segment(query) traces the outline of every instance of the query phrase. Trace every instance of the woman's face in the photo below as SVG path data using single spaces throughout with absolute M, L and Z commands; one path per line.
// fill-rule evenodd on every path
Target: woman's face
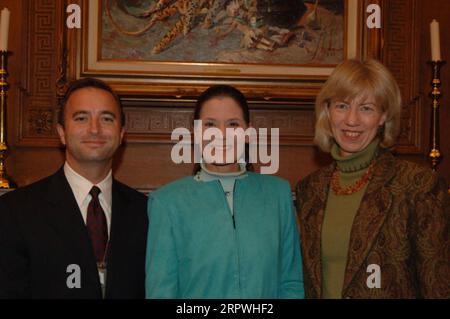
M 202 122 L 202 137 L 206 129 L 212 128 L 219 129 L 224 139 L 211 141 L 207 140 L 203 140 L 203 149 L 212 142 L 215 148 L 211 153 L 212 155 L 216 155 L 215 149 L 222 148 L 222 159 L 218 161 L 212 161 L 204 158 L 206 162 L 215 165 L 224 166 L 234 164 L 234 170 L 237 165 L 237 161 L 242 155 L 242 149 L 241 149 L 241 154 L 238 154 L 237 137 L 231 138 L 227 138 L 226 131 L 227 128 L 235 129 L 240 128 L 245 131 L 248 126 L 245 121 L 242 110 L 235 100 L 229 97 L 215 97 L 205 102 L 202 107 L 199 118 Z M 226 153 L 233 151 L 234 153 L 232 163 L 226 161 Z
M 336 141 L 340 148 L 340 156 L 347 156 L 362 151 L 370 144 L 377 134 L 379 126 L 384 124 L 386 120 L 386 114 L 382 112 L 381 107 L 377 105 L 372 95 L 365 96 L 359 96 L 350 101 L 342 101 L 338 100 L 332 101 L 329 109 L 331 130 Z

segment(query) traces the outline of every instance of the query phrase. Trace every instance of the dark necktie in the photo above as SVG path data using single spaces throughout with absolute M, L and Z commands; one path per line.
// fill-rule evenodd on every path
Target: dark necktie
M 87 227 L 88 231 L 92 244 L 97 263 L 103 262 L 105 254 L 108 238 L 107 226 L 106 217 L 104 212 L 100 204 L 98 196 L 101 191 L 97 186 L 93 186 L 89 193 L 92 197 L 88 207 L 87 214 Z

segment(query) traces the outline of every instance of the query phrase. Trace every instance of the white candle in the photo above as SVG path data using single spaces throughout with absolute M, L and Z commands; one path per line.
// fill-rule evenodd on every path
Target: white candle
M 432 61 L 441 61 L 440 40 L 439 28 L 439 24 L 434 18 L 430 25 L 431 41 L 431 47 Z
M 10 18 L 10 12 L 8 8 L 4 8 L 1 12 L 0 29 L 0 51 L 7 51 L 8 43 L 9 22 Z

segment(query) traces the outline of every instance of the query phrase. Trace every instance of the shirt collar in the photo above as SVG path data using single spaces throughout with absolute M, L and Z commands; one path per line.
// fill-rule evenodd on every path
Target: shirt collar
M 70 186 L 72 190 L 76 200 L 80 208 L 94 185 L 90 181 L 73 170 L 67 162 L 65 162 L 64 167 L 64 172 Z M 101 201 L 103 199 L 103 203 L 111 207 L 112 203 L 112 171 L 110 170 L 107 176 L 99 183 L 96 186 L 100 188 L 101 192 L 99 196 Z
M 245 177 L 247 172 L 246 167 L 246 163 L 239 163 L 240 170 L 237 172 L 224 173 L 214 172 L 207 169 L 205 164 L 203 162 L 199 165 L 201 165 L 201 170 L 197 173 L 196 178 L 197 181 L 206 181 L 204 182 L 216 180 L 237 179 L 239 179 Z

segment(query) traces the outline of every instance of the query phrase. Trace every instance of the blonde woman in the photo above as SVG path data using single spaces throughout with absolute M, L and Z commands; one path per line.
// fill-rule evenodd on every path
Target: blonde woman
M 323 87 L 316 100 L 316 126 L 315 141 L 321 150 L 331 153 L 334 162 L 303 179 L 297 186 L 297 209 L 300 228 L 306 296 L 310 298 L 450 298 L 450 257 L 449 226 L 450 200 L 444 180 L 431 170 L 394 157 L 389 149 L 394 145 L 400 129 L 401 97 L 397 83 L 386 67 L 374 60 L 363 61 L 347 60 L 338 66 Z

